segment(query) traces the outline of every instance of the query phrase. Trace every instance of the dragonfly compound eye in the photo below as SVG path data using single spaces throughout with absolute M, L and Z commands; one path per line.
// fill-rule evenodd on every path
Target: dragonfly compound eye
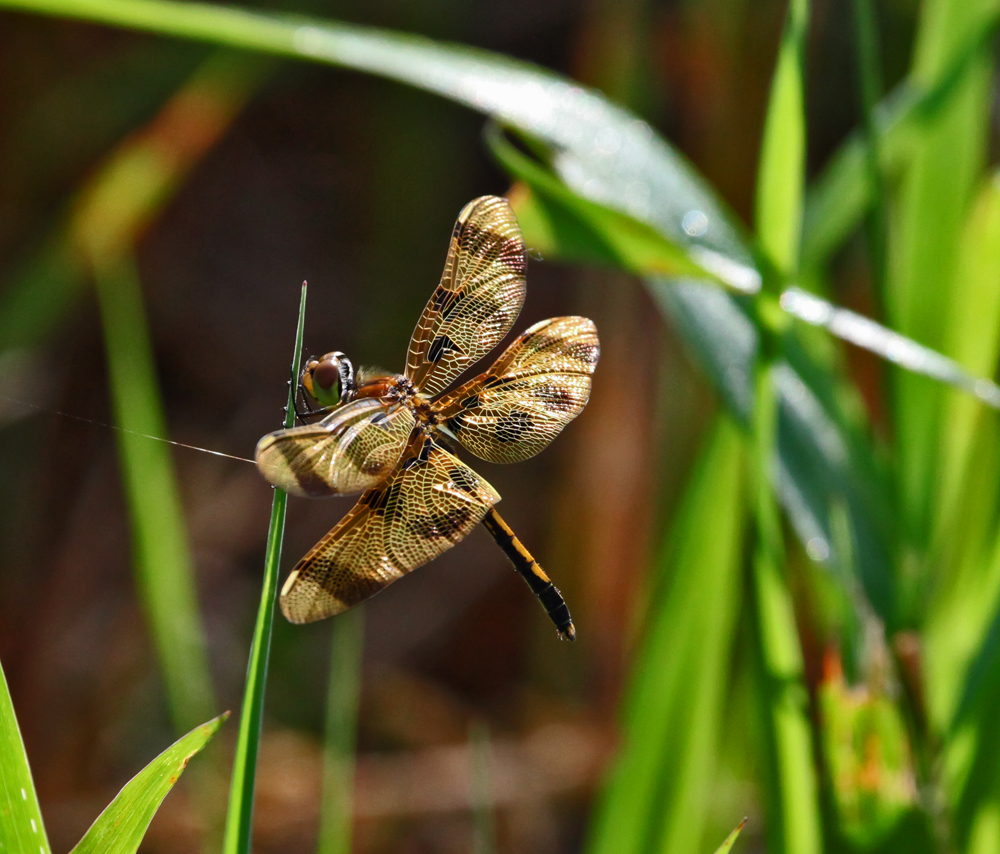
M 340 351 L 324 355 L 320 360 L 307 364 L 304 384 L 309 392 L 323 407 L 331 407 L 349 400 L 354 389 L 354 372 L 350 361 Z

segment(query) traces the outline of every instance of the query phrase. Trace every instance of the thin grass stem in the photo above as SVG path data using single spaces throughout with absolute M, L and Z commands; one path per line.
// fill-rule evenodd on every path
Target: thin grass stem
M 287 495 L 283 490 L 275 488 L 265 556 L 265 568 L 262 591 L 249 659 L 247 677 L 232 777 L 223 848 L 224 854 L 248 854 L 251 846 L 253 803 L 257 759 L 262 729 L 262 720 L 280 560 L 287 500 Z M 301 358 L 307 288 L 304 282 L 301 291 L 299 315 L 290 376 L 296 376 Z M 293 427 L 296 388 L 293 381 L 290 385 L 285 423 L 286 428 Z

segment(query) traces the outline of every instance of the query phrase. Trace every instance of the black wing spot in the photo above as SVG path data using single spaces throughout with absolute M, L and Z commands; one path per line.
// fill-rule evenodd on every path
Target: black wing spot
M 519 441 L 523 436 L 533 428 L 533 422 L 529 414 L 518 411 L 514 411 L 505 415 L 498 420 L 495 428 L 497 441 L 505 444 Z
M 428 361 L 437 364 L 447 354 L 456 350 L 456 345 L 448 335 L 441 335 L 434 339 L 428 351 Z
M 384 515 L 386 507 L 388 503 L 393 484 L 386 487 L 371 490 L 363 494 L 359 503 L 369 507 L 375 515 Z
M 462 409 L 466 410 L 479 407 L 481 400 L 481 396 L 478 394 L 474 394 L 461 401 L 461 405 Z

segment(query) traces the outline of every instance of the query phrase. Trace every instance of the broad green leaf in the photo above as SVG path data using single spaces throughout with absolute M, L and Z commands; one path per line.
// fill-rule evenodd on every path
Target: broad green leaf
M 512 193 L 512 203 L 529 247 L 544 254 L 550 253 L 563 260 L 600 264 L 640 274 L 649 273 L 693 277 L 729 285 L 737 289 L 753 292 L 760 286 L 756 274 L 748 276 L 746 268 L 727 264 L 721 256 L 679 246 L 652 226 L 619 211 L 589 200 L 575 193 L 551 170 L 522 153 L 503 137 L 498 128 L 492 127 L 486 138 L 495 156 L 512 176 L 524 183 Z
M 264 577 L 249 659 L 230 789 L 223 848 L 224 854 L 248 854 L 251 848 L 253 811 L 257 758 L 263 723 L 263 715 L 279 570 L 287 504 L 287 492 L 275 488 L 265 554 Z M 295 377 L 300 366 L 304 328 L 307 287 L 304 281 L 301 291 L 298 319 L 290 375 Z M 290 428 L 295 423 L 297 387 L 289 382 L 285 427 Z
M 0 666 L 0 852 L 15 852 L 19 854 L 49 854 L 50 850 L 27 758 L 4 673 Z
M 790 0 L 773 77 L 762 142 L 756 194 L 756 225 L 759 241 L 766 255 L 782 274 L 788 276 L 797 269 L 802 216 L 806 135 L 805 129 L 803 71 L 804 44 L 809 15 L 808 0 Z
M 661 551 L 646 630 L 625 705 L 622 749 L 597 807 L 588 849 L 591 854 L 641 854 L 655 852 L 682 854 L 699 849 L 704 831 L 706 799 L 716 760 L 715 753 L 737 611 L 742 594 L 741 553 L 746 505 L 743 483 L 744 443 L 739 429 L 727 418 L 719 418 L 706 440 L 668 538 Z
M 229 715 L 225 713 L 191 731 L 158 756 L 128 783 L 96 820 L 70 854 L 132 854 L 138 850 L 149 824 L 163 799 L 174 785 L 192 757 L 204 747 Z
M 728 854 L 732 848 L 734 844 L 747 822 L 745 817 L 742 822 L 731 832 L 715 852 L 715 854 Z

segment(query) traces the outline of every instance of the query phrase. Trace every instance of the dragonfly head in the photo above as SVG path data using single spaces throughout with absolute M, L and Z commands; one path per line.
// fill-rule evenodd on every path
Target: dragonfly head
M 342 352 L 331 352 L 318 359 L 310 359 L 303 368 L 300 380 L 301 387 L 323 407 L 331 407 L 351 399 L 356 389 L 354 369 L 350 360 Z

